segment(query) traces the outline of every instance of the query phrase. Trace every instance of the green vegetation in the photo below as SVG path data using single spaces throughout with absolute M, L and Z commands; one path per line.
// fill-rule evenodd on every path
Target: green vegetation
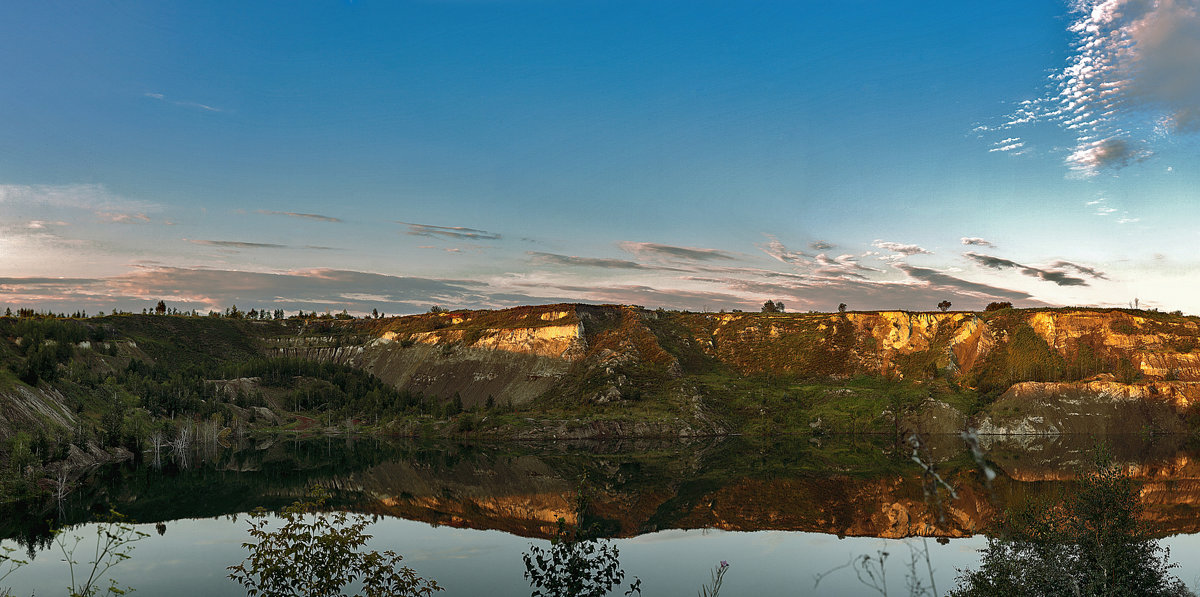
M 533 588 L 532 597 L 604 597 L 624 580 L 625 574 L 619 563 L 619 550 L 610 542 L 594 537 L 588 537 L 578 529 L 567 526 L 564 519 L 560 518 L 549 548 L 544 548 L 534 545 L 523 556 L 525 567 L 525 577 Z M 639 580 L 625 594 L 641 594 Z
M 1045 596 L 1070 595 L 1097 596 L 1133 595 L 1146 596 L 1181 596 L 1193 595 L 1179 579 L 1171 575 L 1167 551 L 1152 539 L 1139 515 L 1142 509 L 1136 484 L 1099 448 L 1094 469 L 1082 475 L 1074 491 L 1056 501 L 1033 501 L 1014 511 L 1009 511 L 1000 523 L 998 536 L 989 539 L 979 570 L 968 571 L 960 577 L 958 587 L 949 594 L 955 597 L 983 597 L 1016 595 Z
M 266 510 L 260 509 L 253 511 L 248 532 L 254 541 L 243 544 L 249 553 L 245 561 L 229 568 L 229 577 L 245 588 L 249 594 L 267 597 L 338 597 L 355 582 L 360 586 L 358 594 L 368 597 L 427 597 L 443 589 L 434 581 L 421 578 L 413 569 L 400 564 L 403 558 L 393 551 L 363 551 L 364 545 L 372 537 L 364 531 L 371 522 L 366 516 L 339 511 L 324 511 L 324 493 L 317 486 L 312 499 L 295 503 L 279 513 L 283 525 L 273 529 Z
M 1014 321 L 1010 318 L 996 318 L 989 321 L 1008 333 L 1008 340 L 993 350 L 974 376 L 973 383 L 983 394 L 997 394 L 1018 381 L 1058 381 L 1062 379 L 1066 367 L 1061 356 L 1052 350 L 1040 336 L 1027 324 L 1022 321 Z
M 82 535 L 72 535 L 70 546 L 64 536 L 70 531 L 62 530 L 56 532 L 55 542 L 63 556 L 63 561 L 67 563 L 69 580 L 68 593 L 69 597 L 92 597 L 96 595 L 124 595 L 131 592 L 132 588 L 120 586 L 115 579 L 109 578 L 106 587 L 104 582 L 109 571 L 119 563 L 130 558 L 134 543 L 150 535 L 137 530 L 119 513 L 110 511 L 106 521 L 95 528 L 96 538 L 91 550 L 91 559 L 83 563 L 76 559 L 76 553 L 84 539 Z

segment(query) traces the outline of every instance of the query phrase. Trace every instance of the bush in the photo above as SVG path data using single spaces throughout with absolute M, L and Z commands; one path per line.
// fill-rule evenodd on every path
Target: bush
M 1065 501 L 1057 504 L 1032 503 L 1019 510 L 1007 512 L 1003 518 L 999 538 L 990 538 L 978 571 L 966 571 L 959 579 L 959 586 L 949 594 L 954 597 L 1083 595 L 1088 596 L 1114 595 L 1173 596 L 1193 595 L 1179 579 L 1169 574 L 1168 551 L 1151 538 L 1140 518 L 1139 492 L 1132 479 L 1111 462 L 1102 446 L 1097 449 L 1094 471 L 1083 475 Z
M 341 512 L 322 512 L 325 502 L 323 491 L 318 487 L 310 501 L 297 501 L 280 514 L 283 524 L 277 530 L 271 531 L 266 511 L 259 509 L 251 514 L 249 533 L 258 543 L 243 543 L 249 552 L 248 560 L 229 568 L 231 578 L 247 589 L 248 593 L 265 597 L 302 595 L 314 597 L 342 596 L 342 590 L 356 580 L 362 583 L 361 595 L 371 597 L 394 596 L 429 596 L 442 589 L 435 581 L 423 579 L 410 568 L 398 565 L 403 558 L 394 552 L 360 551 L 371 535 L 363 533 L 369 522 L 366 516 Z

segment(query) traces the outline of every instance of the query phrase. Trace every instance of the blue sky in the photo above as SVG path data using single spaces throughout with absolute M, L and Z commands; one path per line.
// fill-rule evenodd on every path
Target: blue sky
M 1024 305 L 1141 305 L 1200 313 L 1195 283 L 1200 110 L 1200 11 L 1196 0 L 1082 0 L 1078 2 L 926 3 L 833 2 L 528 2 L 520 1 L 232 3 L 7 3 L 0 11 L 0 306 L 98 310 L 139 309 L 163 299 L 180 308 L 268 307 L 409 313 L 444 307 L 494 307 L 558 301 L 615 302 L 690 309 L 755 308 L 769 298 L 793 309 L 931 309 L 943 298 L 964 309 L 1003 299 Z

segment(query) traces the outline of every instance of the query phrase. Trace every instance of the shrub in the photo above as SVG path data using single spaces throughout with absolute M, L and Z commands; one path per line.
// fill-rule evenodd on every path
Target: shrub
M 1169 574 L 1168 552 L 1150 537 L 1139 515 L 1141 508 L 1138 489 L 1131 478 L 1112 463 L 1102 446 L 1096 450 L 1095 469 L 1081 477 L 1075 490 L 1060 504 L 1032 503 L 1019 510 L 1007 512 L 1002 520 L 1000 537 L 989 539 L 979 570 L 964 572 L 951 596 L 970 597 L 1013 595 L 1043 596 L 1058 595 L 1143 595 L 1180 596 L 1192 594 L 1179 579 Z
M 361 595 L 371 597 L 394 596 L 429 596 L 442 589 L 435 581 L 423 579 L 410 568 L 398 565 L 403 557 L 389 550 L 382 553 L 360 551 L 371 536 L 363 532 L 370 522 L 365 516 L 343 512 L 322 512 L 325 502 L 323 490 L 317 487 L 310 501 L 297 501 L 280 514 L 283 524 L 277 530 L 271 531 L 266 511 L 260 508 L 251 514 L 249 533 L 258 543 L 243 543 L 249 552 L 249 558 L 238 565 L 229 567 L 231 578 L 247 589 L 249 594 L 267 597 L 302 595 L 313 597 L 329 597 L 342 595 L 342 590 L 357 579 L 362 583 Z

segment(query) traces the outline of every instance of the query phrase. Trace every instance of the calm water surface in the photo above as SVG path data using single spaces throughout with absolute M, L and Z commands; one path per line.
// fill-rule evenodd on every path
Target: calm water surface
M 958 439 L 941 437 L 924 448 L 925 456 L 954 487 L 959 498 L 927 491 L 909 450 L 881 438 L 775 441 L 734 439 L 673 442 L 471 444 L 322 438 L 265 440 L 198 451 L 183 462 L 170 458 L 102 470 L 60 504 L 24 504 L 3 513 L 3 544 L 34 555 L 33 561 L 3 581 L 17 595 L 61 595 L 66 585 L 67 566 L 47 535 L 50 524 L 73 525 L 68 535 L 84 535 L 77 557 L 91 550 L 97 516 L 111 508 L 128 515 L 148 537 L 134 545 L 131 558 L 112 569 L 112 576 L 141 595 L 242 595 L 224 568 L 242 561 L 249 509 L 281 507 L 301 497 L 313 483 L 329 487 L 335 506 L 381 516 L 370 528 L 373 549 L 394 549 L 421 575 L 438 580 L 447 595 L 529 595 L 521 556 L 533 544 L 545 546 L 558 518 L 603 529 L 617 547 L 628 581 L 640 577 L 645 595 L 694 595 L 719 560 L 730 561 L 724 595 L 837 595 L 870 593 L 849 569 L 835 570 L 814 587 L 815 578 L 863 555 L 888 554 L 887 580 L 891 592 L 903 595 L 912 549 L 929 549 L 939 593 L 951 587 L 958 569 L 978 564 L 978 550 L 987 543 L 980 532 L 1003 506 L 1031 499 L 1051 499 L 1070 488 L 1073 472 L 1086 461 L 1094 438 L 985 443 L 986 463 L 1001 474 L 991 485 L 982 483 L 978 464 Z M 1175 572 L 1192 587 L 1200 581 L 1200 451 L 1178 438 L 1106 438 L 1117 459 L 1143 481 L 1148 521 L 1181 565 Z M 576 497 L 583 490 L 591 504 L 581 521 L 575 510 Z

